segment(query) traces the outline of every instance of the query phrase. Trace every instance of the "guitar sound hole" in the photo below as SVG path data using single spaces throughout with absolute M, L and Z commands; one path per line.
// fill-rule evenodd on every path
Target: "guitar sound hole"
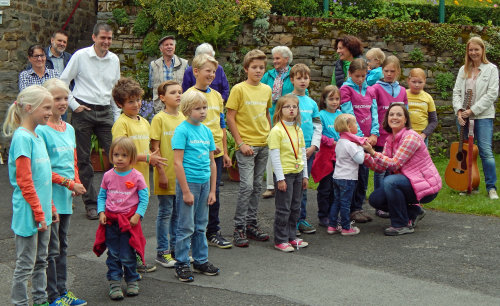
M 464 153 L 462 152 L 458 152 L 456 155 L 456 156 L 457 161 L 462 161 L 464 158 Z

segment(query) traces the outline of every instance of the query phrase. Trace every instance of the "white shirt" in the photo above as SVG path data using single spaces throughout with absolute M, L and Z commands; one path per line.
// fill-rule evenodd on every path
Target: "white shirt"
M 93 44 L 92 46 L 78 50 L 73 55 L 59 78 L 69 85 L 72 80 L 76 82 L 73 90 L 69 97 L 69 105 L 73 111 L 80 106 L 75 97 L 89 104 L 105 106 L 111 105 L 115 121 L 119 116 L 121 111 L 116 105 L 112 97 L 112 90 L 120 77 L 120 62 L 118 56 L 109 51 L 102 58 L 97 56 Z
M 359 164 L 362 164 L 364 159 L 364 152 L 362 147 L 354 143 L 349 140 L 340 138 L 335 147 L 336 156 L 336 160 L 333 178 L 336 179 L 354 180 L 358 180 L 358 174 Z

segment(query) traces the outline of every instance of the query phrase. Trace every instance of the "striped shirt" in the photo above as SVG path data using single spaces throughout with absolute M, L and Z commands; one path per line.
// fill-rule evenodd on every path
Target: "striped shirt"
M 374 171 L 381 172 L 387 170 L 393 173 L 398 173 L 404 164 L 409 160 L 410 160 L 421 144 L 421 138 L 417 135 L 410 134 L 405 137 L 402 141 L 401 145 L 397 149 L 392 157 L 387 155 L 387 151 L 391 151 L 387 147 L 388 143 L 386 142 L 382 153 L 376 151 L 372 158 L 369 154 L 367 159 L 366 157 L 364 164 Z
M 45 68 L 45 72 L 43 76 L 39 77 L 36 73 L 31 67 L 30 69 L 22 71 L 19 75 L 19 91 L 21 91 L 27 87 L 31 86 L 32 85 L 41 85 L 47 80 L 53 78 L 59 78 L 59 74 L 56 70 L 52 69 Z

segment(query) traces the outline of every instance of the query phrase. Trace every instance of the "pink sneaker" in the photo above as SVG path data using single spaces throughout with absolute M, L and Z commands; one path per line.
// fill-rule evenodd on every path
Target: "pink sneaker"
M 342 235 L 347 236 L 352 235 L 356 235 L 360 233 L 360 229 L 358 227 L 354 227 L 352 225 L 350 229 L 342 229 L 341 234 Z
M 289 244 L 293 247 L 299 248 L 303 248 L 308 246 L 308 243 L 302 240 L 303 239 L 296 238 L 295 240 L 289 241 Z
M 293 252 L 294 250 L 294 249 L 290 243 L 283 243 L 279 244 L 275 244 L 275 246 L 274 247 L 279 250 L 285 252 Z
M 342 231 L 341 227 L 336 227 L 328 226 L 327 229 L 327 233 L 330 234 L 337 234 L 341 232 Z

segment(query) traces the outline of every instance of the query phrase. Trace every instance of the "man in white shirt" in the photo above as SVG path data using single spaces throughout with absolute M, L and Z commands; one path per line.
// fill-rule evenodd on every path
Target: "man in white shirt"
M 112 42 L 112 29 L 108 24 L 98 23 L 94 28 L 92 37 L 94 45 L 79 50 L 75 52 L 61 75 L 60 79 L 69 84 L 73 79 L 75 84 L 69 99 L 69 105 L 73 111 L 72 124 L 75 130 L 79 175 L 82 183 L 88 191 L 82 196 L 86 207 L 87 218 L 92 220 L 98 219 L 97 210 L 97 193 L 92 184 L 94 172 L 90 161 L 91 145 L 91 135 L 96 134 L 100 145 L 107 155 L 112 139 L 111 129 L 114 121 L 120 114 L 120 110 L 113 101 L 111 93 L 114 86 L 120 77 L 120 64 L 118 56 L 108 50 Z

